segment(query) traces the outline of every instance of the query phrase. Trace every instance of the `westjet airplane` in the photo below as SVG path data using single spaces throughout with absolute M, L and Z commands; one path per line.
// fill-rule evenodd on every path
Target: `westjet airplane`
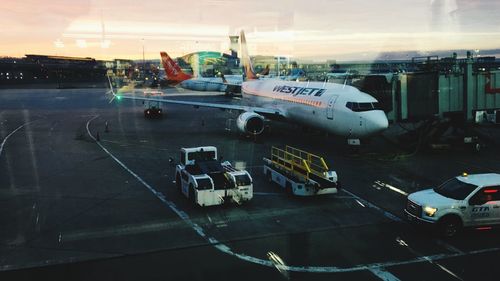
M 243 133 L 254 135 L 259 135 L 264 131 L 265 123 L 265 118 L 272 119 L 279 119 L 307 126 L 314 127 L 339 136 L 347 137 L 349 144 L 359 145 L 359 139 L 379 133 L 388 127 L 388 120 L 384 112 L 380 110 L 376 99 L 352 86 L 332 83 L 314 82 L 297 82 L 274 79 L 259 79 L 253 70 L 248 54 L 244 32 L 242 30 L 241 35 L 242 60 L 244 76 L 244 81 L 241 86 L 242 94 L 241 105 L 185 101 L 159 98 L 127 96 L 117 96 L 113 91 L 113 95 L 119 99 L 132 99 L 184 105 L 190 105 L 196 107 L 206 107 L 240 111 L 241 113 L 237 119 L 237 127 Z

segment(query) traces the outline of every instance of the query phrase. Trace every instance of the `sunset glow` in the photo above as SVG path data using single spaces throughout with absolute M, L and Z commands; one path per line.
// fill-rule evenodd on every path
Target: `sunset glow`
M 41 2 L 30 0 L 7 0 L 2 2 L 0 13 L 0 28 L 3 37 L 0 56 L 22 56 L 26 54 L 40 54 L 94 57 L 100 59 L 125 58 L 142 58 L 143 46 L 146 58 L 158 58 L 159 52 L 163 50 L 177 56 L 196 51 L 205 50 L 227 52 L 229 47 L 228 36 L 237 34 L 241 28 L 246 31 L 251 55 L 288 55 L 296 57 L 328 56 L 349 58 L 349 54 L 415 50 L 420 51 L 458 49 L 494 49 L 500 47 L 500 2 L 491 0 L 454 0 L 350 1 L 289 1 L 222 1 L 202 0 L 185 2 L 152 0 L 145 3 L 126 1 L 104 1 L 82 0 L 74 1 L 52 0 Z

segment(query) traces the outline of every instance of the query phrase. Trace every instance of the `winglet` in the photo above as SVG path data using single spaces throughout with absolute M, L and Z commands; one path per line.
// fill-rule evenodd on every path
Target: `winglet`
M 242 58 L 241 58 L 243 66 L 243 81 L 259 79 L 258 78 L 253 69 L 253 68 L 248 52 L 245 35 L 243 29 L 240 34 L 241 50 Z
M 262 70 L 260 74 L 259 72 L 259 75 L 264 76 L 269 75 L 270 71 L 270 67 L 268 63 L 265 68 L 265 69 Z
M 184 73 L 177 63 L 173 60 L 170 57 L 166 52 L 160 52 L 161 58 L 162 63 L 168 80 L 170 80 L 179 83 L 185 80 L 192 78 L 192 76 L 188 74 Z
M 110 90 L 106 92 L 106 94 L 110 94 L 111 92 L 112 96 L 110 100 L 109 103 L 111 103 L 117 96 L 114 91 L 113 88 L 110 76 L 108 74 L 107 76 L 108 81 L 110 88 Z

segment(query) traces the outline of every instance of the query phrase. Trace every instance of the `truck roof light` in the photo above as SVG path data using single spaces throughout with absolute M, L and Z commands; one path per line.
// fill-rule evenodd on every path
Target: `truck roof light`
M 468 173 L 464 172 L 463 172 L 462 176 L 465 177 L 469 176 L 468 175 Z

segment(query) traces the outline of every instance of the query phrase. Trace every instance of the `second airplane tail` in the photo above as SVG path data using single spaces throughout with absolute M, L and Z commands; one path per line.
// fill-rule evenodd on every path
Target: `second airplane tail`
M 188 74 L 184 73 L 177 63 L 173 60 L 170 57 L 166 52 L 161 52 L 160 54 L 162 63 L 165 70 L 166 75 L 169 81 L 170 80 L 176 82 L 181 82 L 188 79 L 192 78 L 192 76 Z
M 242 59 L 241 57 L 243 68 L 243 79 L 244 81 L 249 80 L 253 80 L 258 79 L 258 78 L 253 69 L 253 68 L 248 52 L 245 35 L 243 29 L 240 34 L 241 49 Z

